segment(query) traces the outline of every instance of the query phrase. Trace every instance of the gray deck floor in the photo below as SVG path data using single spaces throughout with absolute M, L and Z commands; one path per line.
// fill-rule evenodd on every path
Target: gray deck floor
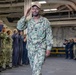
M 42 74 L 45 75 L 76 75 L 76 60 L 71 59 L 67 59 L 58 57 L 49 57 L 51 58 L 47 58 L 44 65 L 43 64 Z M 26 66 L 22 66 L 17 68 L 15 68 L 8 70 L 4 71 L 1 73 L 0 74 L 1 75 L 31 75 L 31 72 L 30 65 Z

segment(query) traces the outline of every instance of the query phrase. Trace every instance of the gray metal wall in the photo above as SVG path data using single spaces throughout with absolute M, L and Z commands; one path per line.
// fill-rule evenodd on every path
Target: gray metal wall
M 54 45 L 52 46 L 57 47 L 62 47 L 63 45 L 64 39 L 69 39 L 74 38 L 75 40 L 76 36 L 76 28 L 74 27 L 75 28 L 71 27 L 53 27 L 53 29 L 52 27 L 53 33 Z

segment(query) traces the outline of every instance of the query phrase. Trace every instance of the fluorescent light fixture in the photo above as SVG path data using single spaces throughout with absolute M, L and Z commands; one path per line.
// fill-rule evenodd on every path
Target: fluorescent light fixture
M 39 1 L 40 4 L 45 4 L 47 2 L 45 1 Z
M 37 1 L 30 3 L 33 4 L 36 2 L 38 2 L 40 4 L 45 4 L 47 2 L 45 1 Z
M 44 9 L 44 11 L 56 11 L 58 9 Z
M 50 9 L 44 9 L 44 11 L 50 11 Z
M 52 11 L 56 11 L 58 9 L 49 9 Z

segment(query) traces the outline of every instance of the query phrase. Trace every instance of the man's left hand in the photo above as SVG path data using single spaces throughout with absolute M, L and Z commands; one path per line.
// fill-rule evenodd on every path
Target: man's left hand
M 50 50 L 46 50 L 46 57 L 50 56 L 50 52 L 51 54 Z

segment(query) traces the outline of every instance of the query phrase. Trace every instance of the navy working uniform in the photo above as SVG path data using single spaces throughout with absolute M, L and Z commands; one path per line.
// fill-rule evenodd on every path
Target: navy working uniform
M 69 47 L 69 43 L 67 43 L 65 44 L 64 42 L 65 47 L 66 59 L 69 57 L 69 49 L 68 51 Z
M 69 54 L 70 52 L 69 56 L 70 54 L 70 59 L 73 59 L 73 50 L 74 42 L 70 42 L 72 43 L 69 43 Z
M 51 50 L 53 43 L 53 39 L 52 30 L 50 24 L 50 22 L 45 18 L 41 16 L 38 21 L 39 22 L 35 22 L 33 18 L 33 16 L 30 20 L 26 21 L 26 17 L 23 16 L 18 22 L 17 25 L 17 29 L 19 30 L 23 30 L 27 28 L 27 45 L 28 55 L 30 63 L 32 70 L 32 75 L 40 75 L 43 62 L 44 62 L 46 50 Z
M 18 66 L 18 62 L 19 54 L 19 38 L 17 33 L 16 33 L 12 35 L 13 42 L 12 43 L 13 50 L 12 57 L 12 62 L 13 66 Z
M 23 36 L 19 34 L 18 35 L 19 39 L 18 37 L 19 45 L 19 54 L 18 61 L 18 65 L 22 65 L 22 59 L 23 47 Z
M 74 58 L 76 61 L 76 42 L 73 47 L 73 50 Z
M 28 53 L 27 48 L 26 50 L 26 45 L 27 41 L 23 41 L 23 54 L 22 59 L 22 63 L 26 65 L 29 64 Z

